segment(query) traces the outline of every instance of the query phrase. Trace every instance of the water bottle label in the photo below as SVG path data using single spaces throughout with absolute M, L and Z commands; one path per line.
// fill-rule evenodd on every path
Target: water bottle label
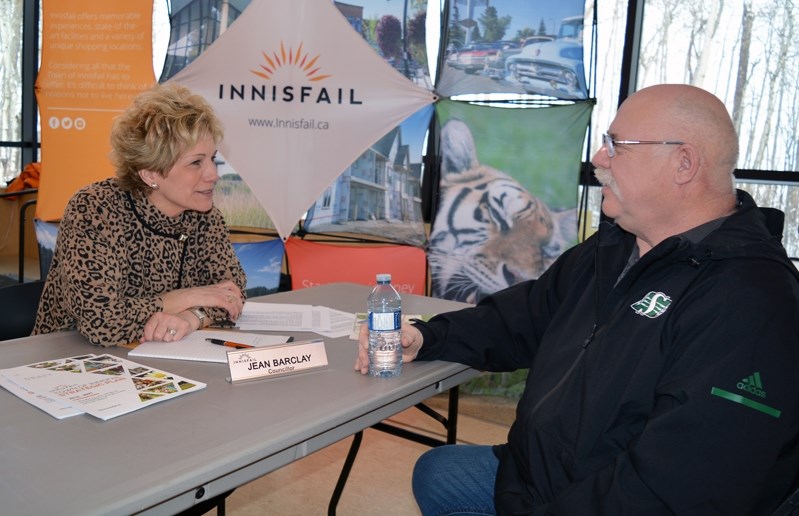
M 401 328 L 401 312 L 396 311 L 394 312 L 379 313 L 373 312 L 369 314 L 369 328 L 376 331 L 397 330 Z

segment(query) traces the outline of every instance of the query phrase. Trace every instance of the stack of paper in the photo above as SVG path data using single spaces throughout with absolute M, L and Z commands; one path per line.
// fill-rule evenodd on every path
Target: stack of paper
M 59 419 L 85 413 L 106 420 L 134 411 L 152 404 L 205 388 L 205 384 L 110 355 L 87 354 L 81 356 L 57 359 L 6 369 L 0 370 L 0 385 L 15 395 Z
M 251 302 L 246 302 L 241 315 L 236 322 L 237 329 L 246 330 L 283 331 L 296 331 L 313 332 L 332 338 L 348 335 L 355 317 L 353 314 L 321 306 Z

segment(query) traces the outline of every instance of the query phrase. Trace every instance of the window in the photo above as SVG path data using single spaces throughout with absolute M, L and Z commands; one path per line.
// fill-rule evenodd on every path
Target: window
M 799 146 L 795 137 L 799 132 L 799 90 L 796 86 L 796 78 L 799 73 L 799 49 L 795 44 L 799 18 L 799 5 L 781 0 L 748 0 L 741 2 L 721 2 L 717 0 L 632 0 L 629 12 L 640 19 L 634 24 L 627 24 L 628 4 L 625 0 L 609 3 L 601 2 L 597 11 L 599 56 L 596 93 L 598 101 L 592 121 L 591 149 L 595 151 L 601 144 L 600 138 L 615 114 L 617 92 L 623 89 L 635 90 L 659 83 L 682 83 L 695 85 L 712 92 L 724 101 L 730 111 L 739 133 L 740 149 L 736 186 L 749 192 L 760 205 L 777 207 L 786 213 L 786 221 L 783 242 L 790 257 L 799 257 Z M 600 195 L 592 191 L 589 209 L 594 227 L 598 222 Z M 628 70 L 623 70 L 621 43 L 626 40 L 630 47 L 633 66 Z M 631 34 L 625 34 L 627 27 L 635 27 Z
M 768 0 L 733 2 L 710 0 L 686 2 L 679 0 L 646 0 L 644 7 L 637 75 L 637 88 L 667 82 L 692 84 L 711 91 L 724 101 L 730 111 L 739 134 L 741 152 L 738 167 L 742 169 L 776 171 L 799 171 L 796 135 L 799 131 L 799 90 L 796 86 L 796 78 L 799 74 L 799 50 L 796 46 L 796 26 L 799 22 L 799 5 L 781 0 Z
M 598 44 L 597 83 L 594 94 L 598 101 L 593 118 L 591 149 L 598 149 L 601 144 L 600 138 L 615 114 L 619 90 L 632 91 L 659 83 L 679 83 L 692 84 L 712 92 L 724 101 L 732 115 L 740 135 L 741 155 L 738 168 L 746 170 L 799 172 L 799 148 L 795 136 L 799 130 L 799 91 L 795 84 L 799 69 L 799 49 L 795 44 L 799 18 L 799 5 L 781 0 L 749 0 L 742 2 L 720 2 L 716 0 L 634 0 L 629 12 L 640 17 L 640 23 L 627 25 L 628 4 L 626 0 L 598 4 Z M 625 37 L 631 51 L 633 65 L 630 70 L 623 70 L 622 59 Z M 588 21 L 593 16 L 592 5 L 587 5 Z M 627 27 L 635 25 L 631 34 L 625 34 Z M 625 85 L 621 82 L 625 76 L 630 80 Z
M 3 186 L 9 181 L 18 175 L 22 168 L 22 55 L 23 33 L 23 0 L 11 0 L 3 3 L 2 16 L 0 16 L 0 53 L 3 57 L 0 71 L 0 139 L 0 174 L 2 174 Z

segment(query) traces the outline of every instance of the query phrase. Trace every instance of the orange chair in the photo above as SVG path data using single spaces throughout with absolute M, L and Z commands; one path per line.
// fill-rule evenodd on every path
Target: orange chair
M 393 286 L 402 294 L 407 293 L 425 295 L 427 280 L 426 276 L 427 264 L 424 249 L 412 246 L 391 244 L 383 245 L 362 245 L 321 243 L 292 237 L 285 242 L 285 249 L 292 290 L 310 287 L 335 282 L 350 282 L 367 285 L 374 285 L 377 273 L 391 273 Z

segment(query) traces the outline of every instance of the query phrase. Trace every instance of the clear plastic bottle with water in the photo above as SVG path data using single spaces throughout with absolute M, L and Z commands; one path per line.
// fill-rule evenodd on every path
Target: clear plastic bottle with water
M 399 375 L 402 369 L 402 350 L 400 338 L 401 326 L 401 297 L 391 284 L 391 274 L 377 274 L 377 284 L 369 295 L 367 303 L 369 338 L 369 375 L 380 377 L 391 377 Z

